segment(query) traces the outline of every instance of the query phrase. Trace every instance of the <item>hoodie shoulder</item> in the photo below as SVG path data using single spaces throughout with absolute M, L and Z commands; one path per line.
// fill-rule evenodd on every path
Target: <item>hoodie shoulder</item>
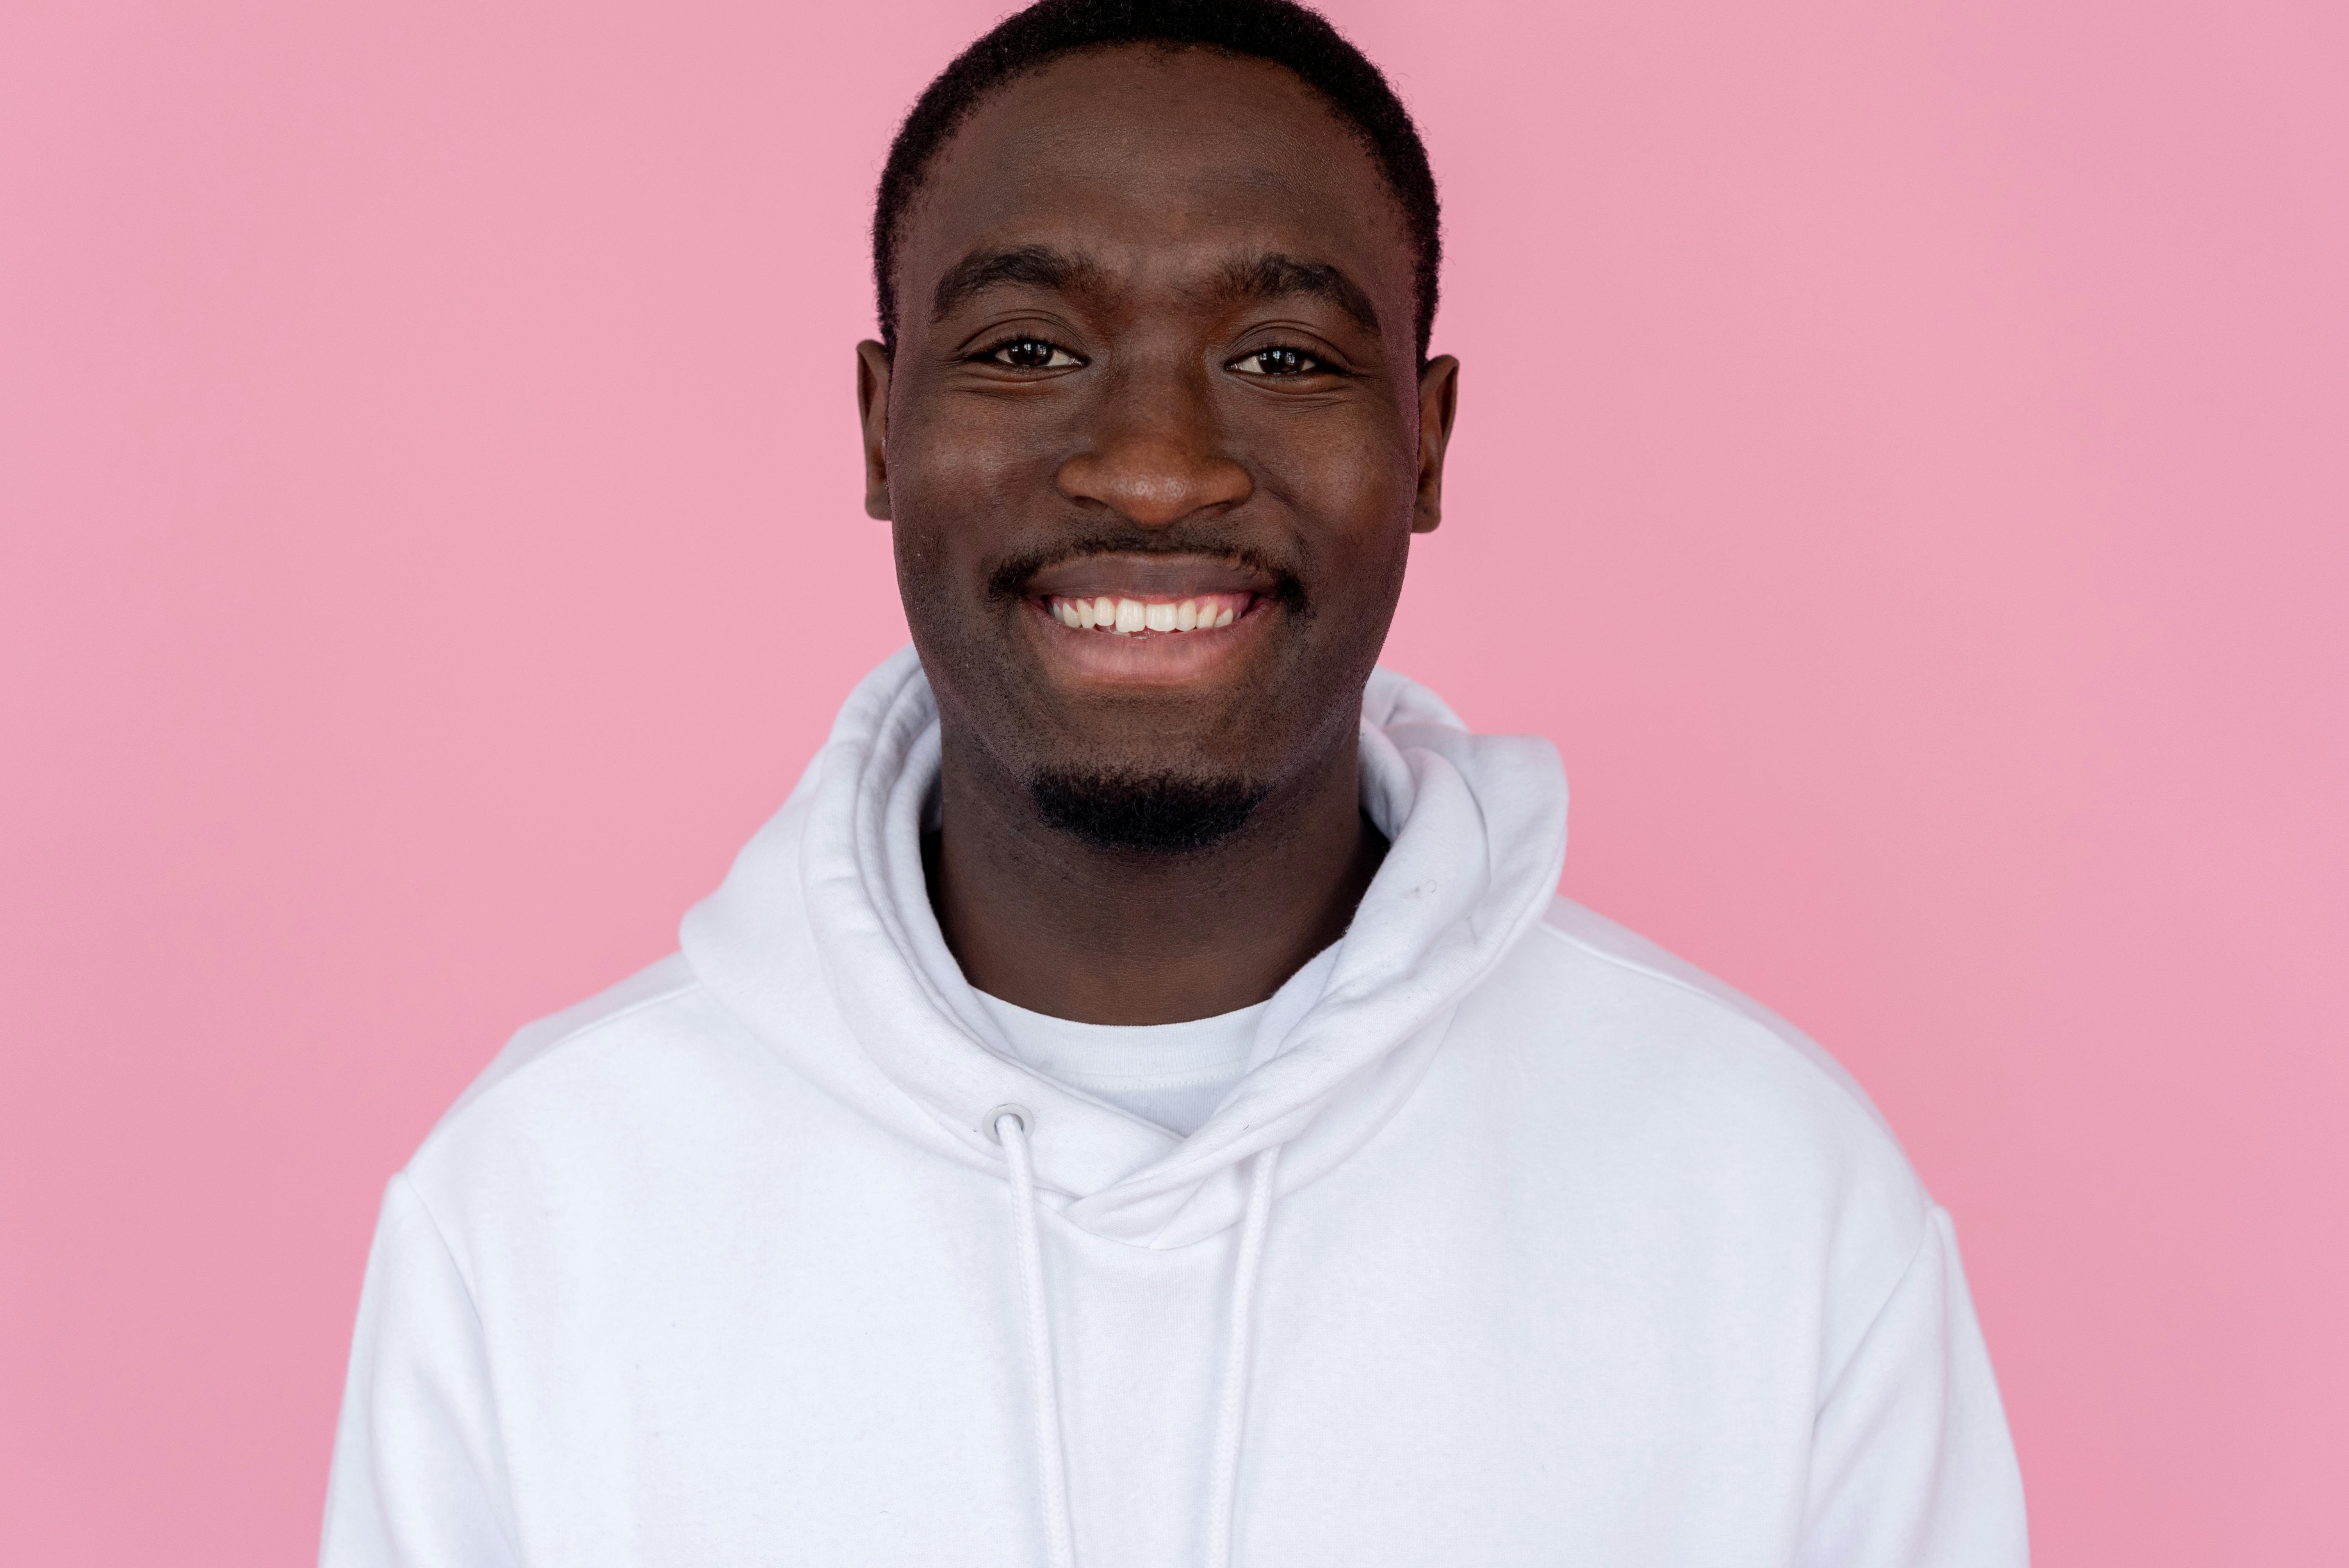
M 671 954 L 585 1000 L 522 1027 L 442 1117 L 443 1129 L 455 1121 L 493 1088 L 567 1046 L 593 1035 L 621 1019 L 657 1008 L 695 989 L 699 983 L 682 953 Z
M 1507 998 L 1516 1082 L 1546 1091 L 1567 1134 L 1584 1141 L 1593 1181 L 1614 1181 L 1618 1172 L 1646 1172 L 1649 1191 L 1690 1197 L 1721 1221 L 1723 1232 L 1708 1233 L 1685 1207 L 1661 1209 L 1651 1218 L 1661 1233 L 1759 1236 L 1778 1261 L 1808 1257 L 1823 1286 L 1822 1366 L 1841 1367 L 1946 1222 L 1884 1117 L 1853 1078 L 1816 1043 L 1771 1010 L 1614 922 L 1558 897 L 1512 954 Z
M 429 1198 L 441 1192 L 456 1172 L 471 1171 L 457 1185 L 469 1185 L 491 1167 L 512 1173 L 518 1160 L 602 1161 L 690 1133 L 693 1123 L 719 1114 L 713 1108 L 740 1102 L 764 1054 L 750 1048 L 684 956 L 674 954 L 602 993 L 520 1029 L 436 1123 L 406 1169 Z
M 1526 1099 L 1526 1111 L 1555 1121 L 1554 1136 L 1572 1136 L 1619 1162 L 1660 1158 L 1683 1172 L 1710 1171 L 1724 1193 L 1757 1181 L 1795 1210 L 1848 1211 L 1852 1202 L 1875 1215 L 1886 1255 L 1903 1259 L 1916 1243 L 1931 1201 L 1885 1119 L 1854 1079 L 1818 1046 L 1768 1009 L 1616 923 L 1561 897 L 1526 934 L 1489 985 L 1472 1001 L 1470 1040 Z
M 605 1207 L 664 1171 L 675 1175 L 709 1166 L 791 1119 L 775 1103 L 798 1082 L 721 1007 L 685 957 L 671 955 L 583 1003 L 523 1027 L 432 1128 L 403 1171 L 464 1262 L 475 1226 L 489 1223 L 517 1234 L 541 1225 L 547 1212 L 578 1202 Z
M 1780 1052 L 1824 1078 L 1888 1139 L 1893 1138 L 1889 1123 L 1855 1078 L 1817 1043 L 1764 1006 L 1627 928 L 1564 896 L 1557 896 L 1536 929 L 1538 936 L 1562 944 L 1585 961 L 1614 968 L 1631 985 L 1675 990 L 1718 1013 L 1723 1023 L 1758 1049 Z

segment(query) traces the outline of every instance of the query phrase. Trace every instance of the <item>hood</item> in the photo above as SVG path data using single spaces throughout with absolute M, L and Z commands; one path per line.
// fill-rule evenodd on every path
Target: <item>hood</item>
M 1361 732 L 1363 808 L 1392 846 L 1330 961 L 1309 965 L 1278 993 L 1260 1018 L 1245 1077 L 1203 1127 L 1183 1138 L 1040 1076 L 1012 1058 L 994 1021 L 951 959 L 927 899 L 919 841 L 939 774 L 939 727 L 934 700 L 913 648 L 903 649 L 860 683 L 789 801 L 743 850 L 721 887 L 686 916 L 681 945 L 698 979 L 730 1012 L 808 1078 L 887 1130 L 968 1166 L 1003 1173 L 1007 1153 L 985 1124 L 1006 1103 L 1026 1109 L 1037 1199 L 1093 1234 L 1148 1247 L 1184 1246 L 1237 1223 L 1249 1200 L 1242 1167 L 1256 1152 L 1279 1145 L 1278 1192 L 1289 1192 L 1322 1176 L 1370 1140 L 1411 1094 L 1459 1003 L 1548 906 L 1563 865 L 1567 792 L 1556 749 L 1538 738 L 1473 736 L 1431 691 L 1382 668 L 1367 684 Z

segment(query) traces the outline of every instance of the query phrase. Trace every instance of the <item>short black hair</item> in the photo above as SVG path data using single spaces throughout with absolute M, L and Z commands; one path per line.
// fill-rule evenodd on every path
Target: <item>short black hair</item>
M 1440 207 L 1429 160 L 1414 122 L 1381 72 L 1319 14 L 1290 0 L 1037 0 L 972 43 L 927 86 L 908 113 L 891 146 L 878 187 L 873 226 L 874 264 L 882 341 L 894 356 L 899 317 L 894 275 L 903 220 L 938 152 L 981 102 L 1011 81 L 1068 53 L 1131 44 L 1203 47 L 1277 63 L 1304 80 L 1359 135 L 1399 201 L 1414 259 L 1417 355 L 1424 363 L 1436 306 L 1440 254 Z

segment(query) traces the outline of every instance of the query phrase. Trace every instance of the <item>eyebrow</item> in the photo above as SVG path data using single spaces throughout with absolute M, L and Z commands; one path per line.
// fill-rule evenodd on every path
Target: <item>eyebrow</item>
M 1098 270 L 1089 260 L 1042 245 L 975 251 L 956 263 L 941 278 L 933 294 L 932 321 L 938 321 L 971 296 L 1000 284 L 1018 284 L 1060 291 L 1092 277 Z
M 1248 261 L 1235 263 L 1226 271 L 1219 292 L 1228 298 L 1264 301 L 1298 296 L 1319 299 L 1334 306 L 1374 335 L 1381 331 L 1379 317 L 1367 294 L 1341 270 L 1329 263 L 1310 262 L 1280 253 L 1268 253 Z
M 1378 315 L 1367 294 L 1339 267 L 1279 253 L 1268 253 L 1228 264 L 1210 292 L 1225 299 L 1265 302 L 1297 296 L 1319 299 L 1333 305 L 1374 336 L 1381 331 Z M 933 293 L 932 321 L 937 321 L 973 296 L 998 284 L 1011 284 L 1061 291 L 1099 283 L 1100 268 L 1091 259 L 1040 244 L 974 251 L 944 273 Z

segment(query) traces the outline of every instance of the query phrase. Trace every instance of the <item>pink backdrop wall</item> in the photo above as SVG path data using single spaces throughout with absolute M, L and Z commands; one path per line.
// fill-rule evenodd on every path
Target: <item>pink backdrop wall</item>
M 1340 0 L 1332 13 L 1392 68 L 1426 125 L 1449 206 L 1452 259 L 1439 341 L 1467 364 L 1446 527 L 1420 544 L 1391 655 L 1485 726 L 1556 737 L 1578 789 L 1568 889 L 1765 998 L 1829 1044 L 1878 1097 L 1960 1225 L 2023 1459 L 2044 1563 L 2335 1563 L 2349 1532 L 2349 1268 L 2343 1260 L 2349 536 L 2349 12 L 2335 4 L 1598 0 L 1570 5 Z M 860 515 L 848 345 L 865 331 L 864 209 L 894 115 L 994 4 L 21 4 L 0 26 L 0 1557 L 16 1563 L 298 1563 L 312 1554 L 344 1348 L 379 1186 L 511 1028 L 647 963 L 794 778 L 850 681 L 901 639 L 883 528 Z

